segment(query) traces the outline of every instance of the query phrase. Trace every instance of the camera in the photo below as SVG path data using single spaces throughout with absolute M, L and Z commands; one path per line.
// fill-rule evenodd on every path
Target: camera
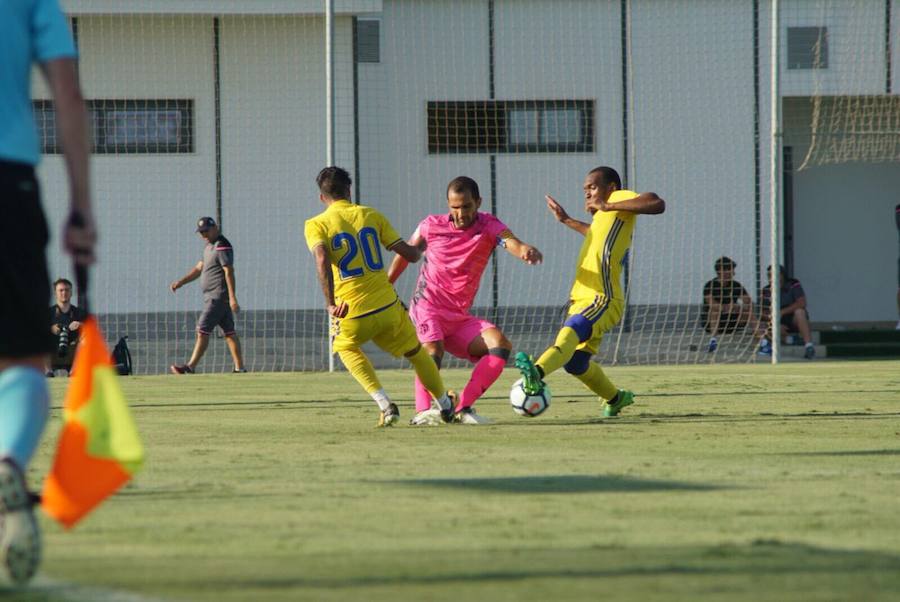
M 69 348 L 70 331 L 67 327 L 61 326 L 58 340 L 57 355 L 60 357 L 64 357 L 67 355 Z

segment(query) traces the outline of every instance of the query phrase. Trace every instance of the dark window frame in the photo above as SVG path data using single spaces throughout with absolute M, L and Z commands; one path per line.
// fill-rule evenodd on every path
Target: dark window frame
M 827 26 L 792 26 L 787 28 L 787 47 L 786 58 L 788 70 L 806 70 L 829 69 L 829 34 Z M 819 60 L 816 62 L 815 45 L 820 44 Z
M 368 64 L 381 64 L 381 19 L 359 17 L 357 20 L 356 39 L 357 47 L 356 62 Z
M 95 99 L 86 101 L 86 107 L 89 115 L 92 141 L 92 154 L 189 154 L 195 152 L 194 137 L 194 99 L 148 99 L 126 100 Z M 180 111 L 179 136 L 178 140 L 164 143 L 152 142 L 109 142 L 106 138 L 106 119 L 115 113 L 129 111 Z M 33 100 L 32 105 L 36 116 L 40 113 L 51 115 L 52 125 L 45 123 L 46 117 L 37 121 L 42 154 L 61 154 L 62 150 L 55 128 L 55 109 L 51 100 Z
M 428 101 L 426 107 L 427 148 L 429 154 L 492 154 L 515 153 L 593 153 L 595 144 L 595 101 L 586 99 L 547 99 L 540 100 Z M 551 111 L 577 110 L 581 135 L 576 142 L 562 142 L 540 140 L 544 132 L 543 121 Z M 511 125 L 510 112 L 517 111 L 537 111 L 536 135 L 539 139 L 536 143 L 511 143 Z

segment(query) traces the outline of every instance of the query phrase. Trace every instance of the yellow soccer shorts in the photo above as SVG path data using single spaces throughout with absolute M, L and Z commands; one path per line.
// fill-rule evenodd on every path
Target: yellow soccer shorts
M 420 344 L 417 338 L 415 327 L 398 299 L 386 308 L 360 317 L 332 321 L 333 348 L 335 352 L 361 347 L 365 343 L 371 340 L 383 350 L 397 358 L 416 350 Z
M 609 298 L 599 295 L 591 299 L 573 300 L 569 307 L 565 325 L 573 329 L 579 336 L 580 344 L 576 347 L 576 351 L 586 351 L 593 355 L 599 350 L 604 334 L 616 326 L 622 317 L 624 306 L 622 301 Z

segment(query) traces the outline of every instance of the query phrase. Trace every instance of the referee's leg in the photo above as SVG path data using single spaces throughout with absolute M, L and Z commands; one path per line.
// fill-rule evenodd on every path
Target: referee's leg
M 50 290 L 45 253 L 48 235 L 32 166 L 0 162 L 0 198 L 4 199 L 6 214 L 0 224 L 0 280 L 5 284 L 0 300 L 0 381 L 0 516 L 0 573 L 14 583 L 24 583 L 33 576 L 40 559 L 40 535 L 32 510 L 32 499 L 27 490 L 25 471 L 35 451 L 47 420 L 49 397 L 44 370 L 52 343 L 49 308 Z

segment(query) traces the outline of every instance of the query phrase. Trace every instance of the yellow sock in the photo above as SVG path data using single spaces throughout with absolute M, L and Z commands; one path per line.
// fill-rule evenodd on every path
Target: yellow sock
M 354 378 L 363 388 L 366 392 L 370 394 L 382 388 L 371 363 L 364 353 L 359 349 L 340 350 L 338 353 L 345 366 Z
M 413 366 L 416 373 L 423 385 L 434 398 L 440 400 L 446 392 L 446 390 L 437 366 L 433 358 L 420 346 L 414 355 L 406 357 Z
M 537 361 L 536 365 L 540 366 L 545 376 L 547 376 L 561 367 L 571 359 L 579 342 L 579 337 L 575 330 L 569 327 L 563 327 L 559 332 L 554 345 L 546 350 Z
M 576 376 L 589 389 L 605 400 L 608 401 L 617 395 L 618 390 L 611 382 L 602 369 L 600 365 L 594 362 L 590 362 L 587 371 L 581 374 Z

